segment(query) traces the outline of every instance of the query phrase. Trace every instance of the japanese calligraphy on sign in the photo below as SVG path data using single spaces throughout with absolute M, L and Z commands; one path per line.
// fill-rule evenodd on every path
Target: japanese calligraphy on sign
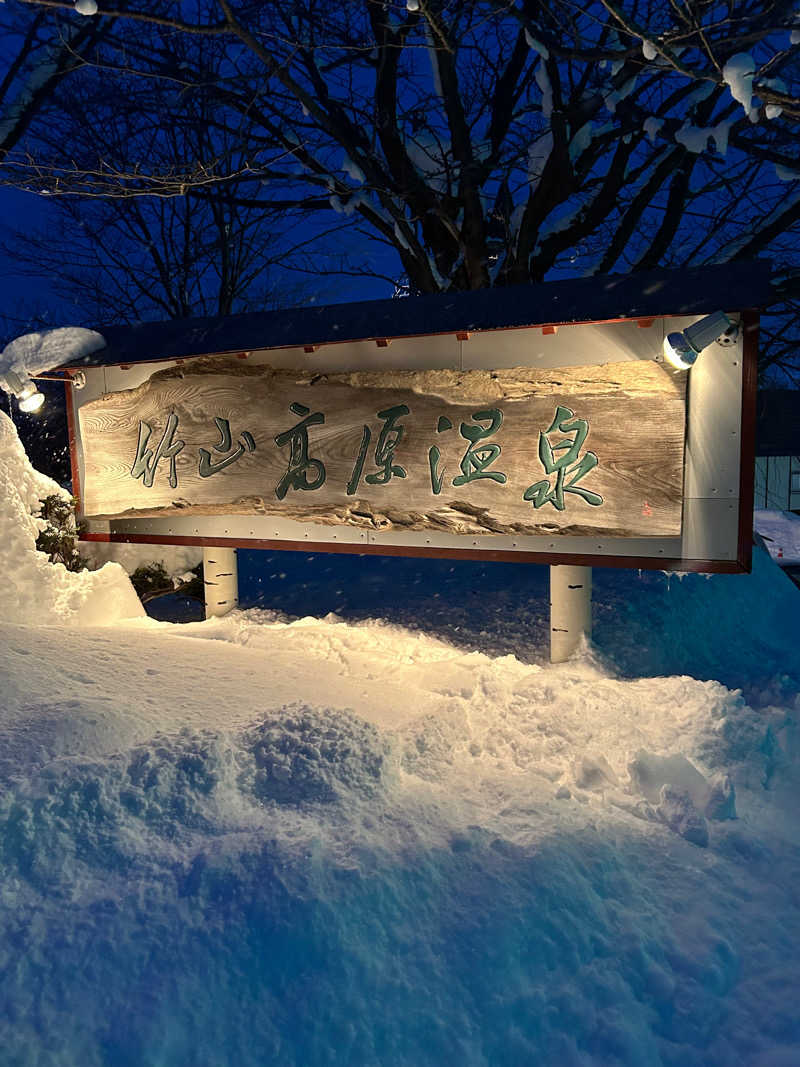
M 650 362 L 536 372 L 530 368 L 496 371 L 367 372 L 310 376 L 219 360 L 192 373 L 192 367 L 159 372 L 137 389 L 107 395 L 80 408 L 85 467 L 84 509 L 87 515 L 154 514 L 176 510 L 210 514 L 272 512 L 315 522 L 467 533 L 604 533 L 616 536 L 668 536 L 680 533 L 685 407 L 683 384 Z

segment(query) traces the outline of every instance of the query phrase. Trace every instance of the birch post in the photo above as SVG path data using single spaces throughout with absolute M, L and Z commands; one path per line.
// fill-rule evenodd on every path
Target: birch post
M 203 575 L 205 599 L 205 619 L 224 615 L 238 606 L 238 571 L 236 550 L 215 546 L 203 548 Z
M 577 650 L 580 645 L 582 636 L 591 637 L 591 607 L 592 573 L 591 567 L 560 565 L 550 567 L 550 659 L 554 664 L 568 660 Z

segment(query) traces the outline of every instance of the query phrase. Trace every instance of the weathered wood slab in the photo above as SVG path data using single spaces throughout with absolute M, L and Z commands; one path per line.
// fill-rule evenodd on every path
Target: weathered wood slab
M 79 409 L 80 435 L 85 464 L 84 513 L 90 516 L 271 513 L 305 521 L 386 529 L 430 529 L 454 533 L 553 534 L 676 537 L 681 529 L 686 375 L 648 361 L 543 370 L 524 367 L 491 371 L 408 371 L 314 374 L 245 365 L 235 359 L 200 360 L 156 373 L 137 389 L 105 395 Z

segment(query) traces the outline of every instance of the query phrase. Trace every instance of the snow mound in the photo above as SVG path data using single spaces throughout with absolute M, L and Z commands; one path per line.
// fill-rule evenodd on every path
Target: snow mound
M 323 1066 L 341 1044 L 345 1063 L 435 1067 L 443 1062 L 631 1067 L 757 1063 L 780 1040 L 796 1048 L 794 957 L 778 962 L 798 925 L 787 918 L 795 871 L 791 851 L 780 867 L 757 819 L 734 834 L 702 817 L 691 797 L 701 783 L 684 760 L 649 758 L 650 777 L 641 789 L 658 800 L 655 816 L 641 820 L 607 802 L 603 790 L 623 789 L 623 754 L 612 751 L 609 719 L 629 689 L 629 710 L 649 704 L 636 682 L 608 682 L 592 701 L 599 675 L 577 667 L 542 670 L 471 654 L 444 663 L 442 710 L 394 733 L 342 711 L 299 704 L 272 710 L 241 730 L 219 727 L 171 729 L 104 755 L 83 755 L 83 738 L 62 738 L 61 754 L 0 792 L 0 853 L 3 863 L 0 935 L 14 949 L 0 965 L 0 1039 L 12 1063 L 59 1034 L 62 1066 L 202 1062 L 209 1049 L 219 1063 Z M 209 680 L 191 697 L 211 720 L 221 718 L 215 675 L 234 657 L 245 675 L 260 651 L 208 642 L 208 656 L 198 656 L 197 641 L 176 638 L 171 661 L 174 671 L 201 662 Z M 654 710 L 662 699 L 674 747 L 680 734 L 673 707 L 658 690 L 639 730 L 650 747 L 670 741 Z M 135 716 L 145 695 L 128 691 L 131 633 L 120 628 L 116 676 Z M 568 772 L 575 767 L 574 796 L 551 797 L 552 757 Z M 684 711 L 710 724 L 703 712 L 704 684 L 684 679 Z M 536 703 L 514 704 L 522 671 L 542 682 Z M 748 715 L 741 703 L 717 693 L 724 723 Z M 404 651 L 426 672 L 434 661 L 420 642 Z M 559 715 L 562 690 L 573 690 L 574 714 Z M 317 673 L 336 671 L 338 660 L 318 658 Z M 744 759 L 760 759 L 756 734 Z M 419 676 L 410 676 L 406 692 L 413 703 Z M 75 715 L 65 700 L 53 714 Z
M 612 605 L 613 614 L 607 619 L 596 613 L 593 639 L 620 671 L 636 676 L 644 674 L 684 675 L 722 681 L 729 689 L 742 688 L 748 701 L 761 705 L 770 702 L 769 689 L 796 691 L 800 683 L 800 645 L 797 639 L 800 592 L 760 546 L 753 547 L 752 574 L 716 575 L 689 574 L 684 576 L 643 572 L 632 595 L 626 586 L 624 599 Z M 614 580 L 601 575 L 598 581 L 607 585 Z
M 651 803 L 657 803 L 663 799 L 663 790 L 667 789 L 688 797 L 694 807 L 705 816 L 718 820 L 736 818 L 734 786 L 729 775 L 719 774 L 709 781 L 686 757 L 679 755 L 661 757 L 640 750 L 629 765 L 630 780 Z
M 798 701 L 757 710 L 721 683 L 687 677 L 619 678 L 591 652 L 564 665 L 539 665 L 463 649 L 397 625 L 243 611 L 192 626 L 134 623 L 72 632 L 68 648 L 45 627 L 0 627 L 0 863 L 0 1022 L 5 1060 L 73 1067 L 234 1063 L 241 1067 L 324 1067 L 336 1056 L 351 1065 L 540 1064 L 555 1067 L 700 1067 L 790 1063 L 800 1047 L 795 995 L 800 966 L 788 947 L 800 937 L 796 887 L 800 873 Z M 712 616 L 725 584 L 673 582 L 676 618 L 701 596 Z M 758 565 L 752 576 L 763 596 L 773 578 Z
M 662 820 L 676 833 L 690 842 L 701 847 L 708 847 L 709 839 L 708 826 L 705 819 L 697 810 L 689 794 L 681 791 L 669 785 L 665 785 L 661 789 L 657 811 Z
M 4 413 L 0 413 L 0 568 L 4 577 L 0 589 L 0 613 L 7 622 L 31 625 L 108 625 L 125 618 L 144 615 L 144 611 L 125 572 L 117 564 L 108 564 L 96 572 L 69 572 L 62 564 L 51 564 L 45 555 L 36 549 L 36 540 L 42 524 L 35 516 L 44 497 L 64 491 L 53 481 L 33 469 L 20 441 L 13 423 Z
M 339 798 L 344 790 L 353 789 L 365 796 L 374 794 L 384 774 L 390 747 L 374 726 L 351 714 L 301 706 L 287 709 L 279 718 L 266 721 L 251 729 L 245 736 L 245 743 L 254 760 L 250 789 L 260 800 L 294 804 L 306 801 L 331 802 Z
M 736 692 L 717 682 L 684 677 L 617 679 L 588 647 L 583 657 L 565 666 L 524 664 L 514 657 L 464 653 L 437 639 L 384 622 L 348 623 L 335 616 L 289 620 L 274 613 L 252 609 L 180 628 L 190 638 L 229 643 L 266 658 L 274 675 L 286 674 L 299 649 L 321 667 L 318 676 L 303 687 L 314 705 L 278 715 L 256 730 L 267 744 L 259 758 L 268 771 L 261 784 L 262 796 L 288 803 L 315 799 L 334 800 L 345 786 L 364 796 L 392 779 L 385 774 L 390 765 L 413 780 L 442 783 L 451 779 L 453 793 L 462 793 L 465 766 L 471 777 L 515 782 L 515 788 L 543 789 L 547 795 L 626 813 L 646 822 L 659 822 L 697 844 L 707 843 L 706 819 L 714 823 L 737 819 L 737 789 L 761 791 L 768 784 L 792 737 L 793 712 L 761 707 L 757 712 Z M 343 681 L 355 718 L 349 721 L 319 710 L 336 677 Z M 364 722 L 375 724 L 385 732 L 377 736 Z M 778 695 L 769 691 L 762 704 Z M 387 729 L 394 741 L 386 748 Z

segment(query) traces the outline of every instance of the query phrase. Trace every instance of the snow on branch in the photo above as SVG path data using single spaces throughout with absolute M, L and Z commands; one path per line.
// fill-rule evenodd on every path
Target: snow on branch
M 7 375 L 13 373 L 23 379 L 31 378 L 69 363 L 73 363 L 105 347 L 106 340 L 99 332 L 79 327 L 61 327 L 23 335 L 10 342 L 0 354 L 0 385 L 4 385 Z
M 749 114 L 752 102 L 753 88 L 753 78 L 755 70 L 755 63 L 752 57 L 746 53 L 739 53 L 730 58 L 723 67 L 722 76 L 723 80 L 728 87 L 734 99 L 741 104 L 745 112 Z

